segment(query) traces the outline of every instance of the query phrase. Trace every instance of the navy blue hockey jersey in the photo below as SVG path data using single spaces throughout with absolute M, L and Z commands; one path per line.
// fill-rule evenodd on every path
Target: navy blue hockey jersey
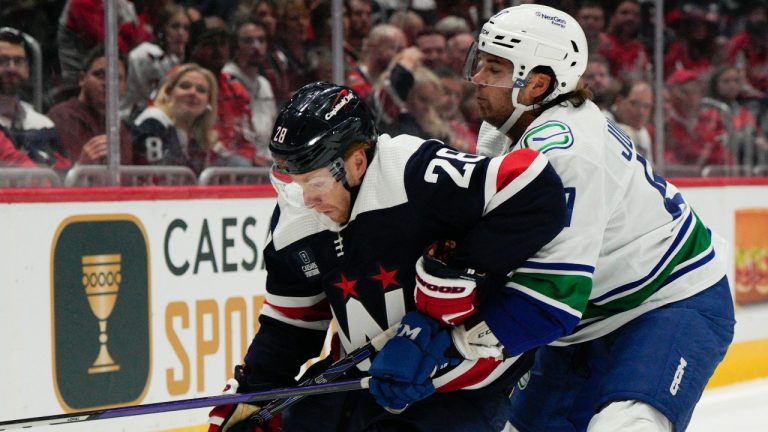
M 349 222 L 342 226 L 334 226 L 322 221 L 315 211 L 292 207 L 279 200 L 271 222 L 270 239 L 264 253 L 267 270 L 267 294 L 260 318 L 261 326 L 246 355 L 250 382 L 281 385 L 291 382 L 304 362 L 319 354 L 330 322 L 334 318 L 343 350 L 349 352 L 399 321 L 406 312 L 414 310 L 415 263 L 429 243 L 442 239 L 458 240 L 458 259 L 467 266 L 496 275 L 507 275 L 552 239 L 562 229 L 565 218 L 565 201 L 562 183 L 543 154 L 527 149 L 494 158 L 459 153 L 436 141 L 404 135 L 393 138 L 382 135 L 359 190 L 353 190 L 353 204 Z M 434 379 L 438 391 L 481 388 L 491 382 L 511 366 L 514 358 L 501 363 L 491 358 L 465 362 Z M 358 367 L 365 371 L 370 363 L 365 362 Z

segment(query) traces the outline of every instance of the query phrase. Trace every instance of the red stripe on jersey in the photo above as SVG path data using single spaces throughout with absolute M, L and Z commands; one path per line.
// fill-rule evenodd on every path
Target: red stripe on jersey
M 309 307 L 295 307 L 277 306 L 266 301 L 264 302 L 269 305 L 276 311 L 288 318 L 304 321 L 315 321 L 330 320 L 332 316 L 327 298 Z
M 498 367 L 503 363 L 501 361 L 490 358 L 480 358 L 474 366 L 461 375 L 441 386 L 436 389 L 436 393 L 444 393 L 458 390 L 477 384 L 485 379 Z
M 512 182 L 530 167 L 530 166 L 539 154 L 537 151 L 527 148 L 514 151 L 507 154 L 502 161 L 498 170 L 496 186 L 497 190 L 501 190 Z

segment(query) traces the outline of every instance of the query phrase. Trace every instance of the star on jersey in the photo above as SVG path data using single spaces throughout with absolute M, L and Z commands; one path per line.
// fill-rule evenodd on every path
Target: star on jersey
M 386 270 L 383 266 L 379 265 L 379 273 L 373 276 L 371 276 L 372 278 L 380 281 L 384 290 L 386 290 L 389 285 L 401 286 L 399 282 L 395 278 L 396 272 L 397 274 L 397 269 L 389 271 Z
M 341 274 L 341 281 L 333 285 L 339 287 L 342 291 L 345 301 L 349 295 L 353 295 L 354 297 L 359 298 L 359 294 L 355 291 L 354 287 L 358 281 L 354 280 L 348 280 L 344 274 Z

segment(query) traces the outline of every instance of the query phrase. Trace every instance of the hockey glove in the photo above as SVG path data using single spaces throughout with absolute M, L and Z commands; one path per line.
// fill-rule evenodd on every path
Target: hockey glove
M 447 240 L 432 243 L 418 260 L 416 264 L 416 280 L 415 299 L 417 310 L 439 321 L 442 325 L 453 326 L 457 325 L 476 312 L 477 287 L 484 281 L 484 275 L 478 275 L 473 269 L 459 268 L 451 265 L 456 245 L 455 241 Z
M 473 360 L 481 358 L 493 358 L 499 360 L 503 360 L 508 357 L 507 353 L 502 345 L 490 329 L 486 322 L 474 315 L 459 326 L 452 329 L 451 334 L 453 345 L 456 350 L 464 359 Z
M 458 364 L 460 359 L 446 357 L 445 352 L 452 344 L 450 334 L 447 330 L 441 329 L 438 322 L 418 312 L 410 312 L 403 317 L 396 336 L 387 342 L 377 355 L 368 371 L 372 377 L 369 390 L 379 404 L 392 412 L 399 412 L 405 409 L 408 404 L 422 399 L 432 394 L 435 390 L 430 378 L 438 369 L 450 364 Z
M 208 432 L 257 432 L 278 431 L 282 430 L 282 418 L 280 415 L 273 417 L 265 426 L 260 426 L 248 420 L 251 415 L 261 409 L 258 405 L 243 403 L 224 405 L 214 407 L 210 412 L 208 421 L 209 425 Z M 235 367 L 235 378 L 229 379 L 224 389 L 223 394 L 235 394 L 241 386 L 240 383 L 245 381 L 245 365 L 239 365 Z

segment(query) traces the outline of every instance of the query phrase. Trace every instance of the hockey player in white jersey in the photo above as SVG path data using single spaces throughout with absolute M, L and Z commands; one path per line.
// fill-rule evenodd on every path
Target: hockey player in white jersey
M 478 141 L 478 153 L 493 156 L 532 148 L 546 154 L 562 179 L 566 193 L 568 214 L 565 230 L 513 274 L 506 286 L 521 297 L 516 320 L 507 322 L 507 333 L 535 333 L 546 346 L 539 349 L 529 379 L 522 379 L 512 397 L 513 414 L 510 421 L 519 431 L 684 431 L 705 386 L 732 341 L 734 321 L 732 298 L 726 274 L 726 253 L 723 241 L 706 227 L 674 185 L 667 183 L 635 149 L 632 141 L 589 100 L 589 91 L 579 82 L 587 62 L 587 42 L 578 22 L 564 12 L 540 5 L 523 5 L 502 10 L 485 24 L 465 63 L 466 78 L 476 84 L 479 113 L 484 122 Z M 575 330 L 563 337 L 556 337 L 563 323 L 575 323 Z M 494 329 L 504 328 L 504 323 L 488 322 Z

